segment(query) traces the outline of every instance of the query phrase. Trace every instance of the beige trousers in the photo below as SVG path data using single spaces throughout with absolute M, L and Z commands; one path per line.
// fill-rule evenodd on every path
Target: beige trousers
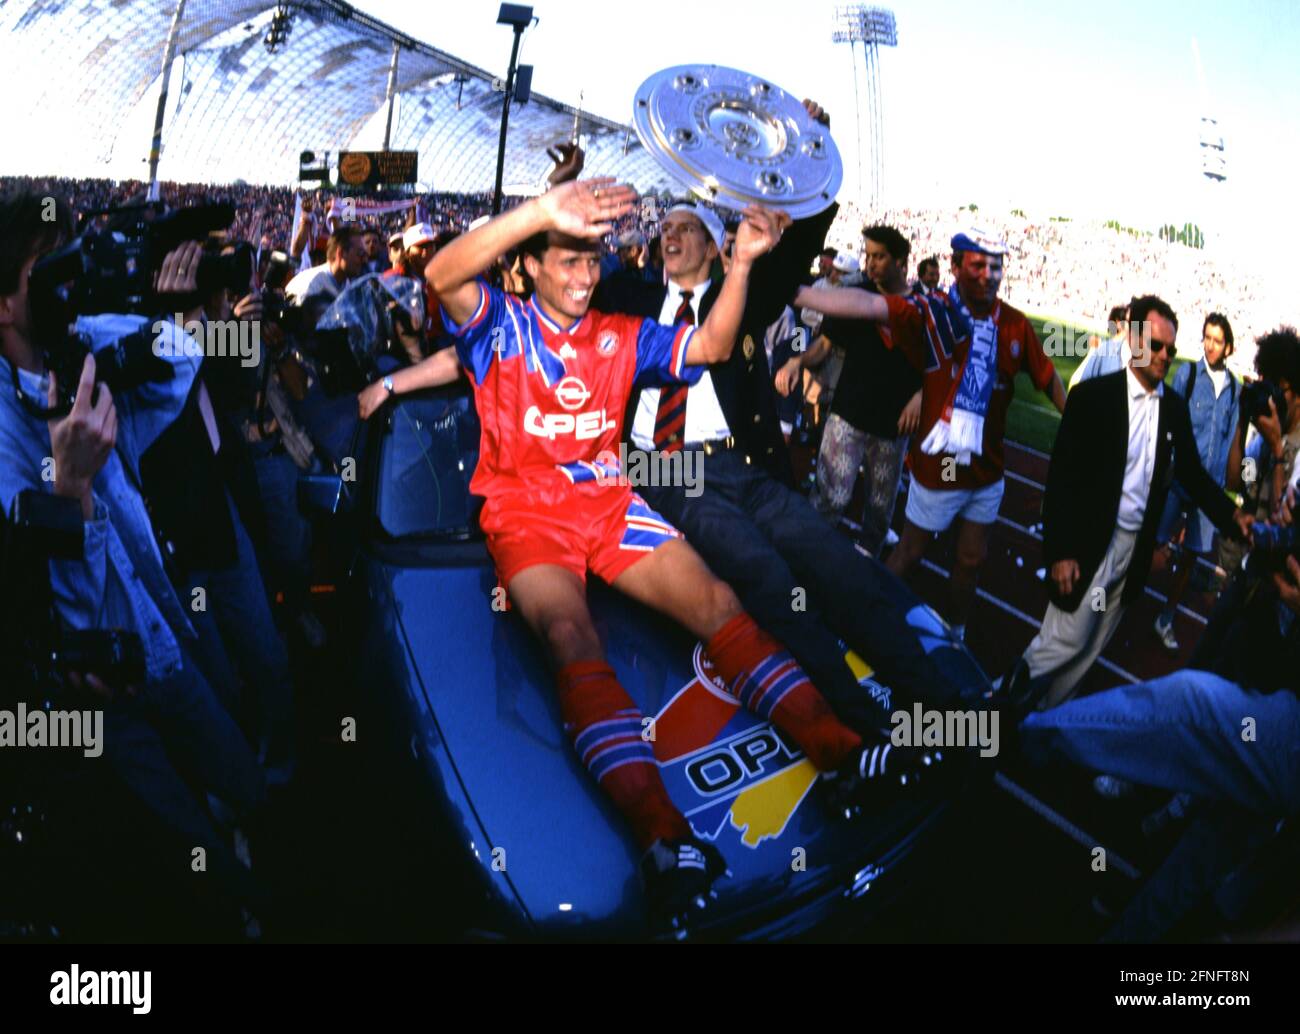
M 1050 688 L 1040 704 L 1040 711 L 1057 706 L 1072 697 L 1089 669 L 1104 649 L 1118 627 L 1125 609 L 1121 599 L 1137 533 L 1117 529 L 1097 570 L 1077 609 L 1069 613 L 1049 603 L 1039 632 L 1031 642 L 1024 656 L 1032 678 L 1051 677 Z

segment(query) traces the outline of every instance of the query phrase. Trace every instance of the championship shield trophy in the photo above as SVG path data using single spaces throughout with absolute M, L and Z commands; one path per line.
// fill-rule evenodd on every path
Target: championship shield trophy
M 703 200 L 723 208 L 742 209 L 753 202 L 787 212 L 796 219 L 818 214 L 832 204 L 842 180 L 842 160 L 828 129 L 810 117 L 799 99 L 767 80 L 736 69 L 715 65 L 683 65 L 665 69 L 648 78 L 635 94 L 634 127 L 643 146 L 667 174 Z

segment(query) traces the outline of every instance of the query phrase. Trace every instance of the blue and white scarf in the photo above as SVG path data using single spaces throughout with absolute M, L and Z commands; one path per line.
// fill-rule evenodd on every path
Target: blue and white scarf
M 984 426 L 992 393 L 997 381 L 998 327 L 1000 305 L 995 301 L 991 314 L 983 319 L 975 319 L 961 298 L 955 282 L 949 290 L 949 301 L 970 326 L 969 349 L 940 418 L 923 441 L 921 447 L 926 454 L 955 453 L 958 465 L 969 465 L 973 456 L 982 454 Z

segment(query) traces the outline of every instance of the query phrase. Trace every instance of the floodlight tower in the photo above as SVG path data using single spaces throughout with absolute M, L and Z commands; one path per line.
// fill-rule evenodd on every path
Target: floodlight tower
M 1200 105 L 1198 143 L 1200 187 L 1196 195 L 1196 218 L 1205 236 L 1207 245 L 1212 239 L 1216 247 L 1223 244 L 1223 231 L 1228 224 L 1226 209 L 1229 195 L 1226 182 L 1228 178 L 1225 143 L 1222 129 L 1214 113 L 1214 107 L 1197 40 L 1194 36 L 1191 42 L 1199 90 Z
M 1199 86 L 1201 106 L 1199 146 L 1200 150 L 1202 175 L 1210 182 L 1222 184 L 1227 178 L 1224 140 L 1216 119 L 1211 113 L 1211 101 L 1197 40 L 1193 37 L 1192 48 Z
M 896 21 L 893 12 L 888 9 L 860 4 L 836 5 L 832 42 L 849 42 L 853 57 L 855 93 L 859 134 L 858 163 L 858 194 L 872 208 L 879 205 L 883 188 L 884 172 L 884 144 L 883 103 L 880 78 L 879 48 L 883 46 L 897 47 Z M 866 97 L 865 109 L 857 87 L 857 62 L 856 45 L 862 43 L 865 71 Z M 869 149 L 870 179 L 864 183 L 862 156 L 864 138 Z

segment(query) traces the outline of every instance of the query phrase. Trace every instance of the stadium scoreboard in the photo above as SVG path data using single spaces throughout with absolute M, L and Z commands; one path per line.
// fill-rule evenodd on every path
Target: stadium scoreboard
M 341 151 L 338 160 L 338 184 L 356 188 L 363 188 L 417 183 L 418 151 Z

